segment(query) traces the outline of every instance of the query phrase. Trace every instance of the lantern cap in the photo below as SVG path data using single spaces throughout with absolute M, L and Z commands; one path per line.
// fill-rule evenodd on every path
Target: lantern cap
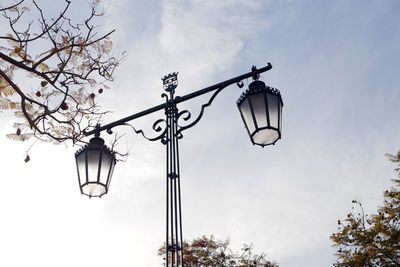
M 75 156 L 77 156 L 81 153 L 87 149 L 92 149 L 94 148 L 101 149 L 104 151 L 106 151 L 114 155 L 115 153 L 115 152 L 104 144 L 105 142 L 102 138 L 98 137 L 93 137 L 95 138 L 91 138 L 88 144 L 81 148 L 76 151 Z
M 259 80 L 256 80 L 249 84 L 249 88 L 241 94 L 237 101 L 237 105 L 240 105 L 247 97 L 247 96 L 262 92 L 267 92 L 281 97 L 280 91 L 278 89 L 268 86 L 266 86 L 264 82 Z
M 95 136 L 95 137 L 90 139 L 89 144 L 92 146 L 97 147 L 99 148 L 103 146 L 105 142 L 102 138 Z

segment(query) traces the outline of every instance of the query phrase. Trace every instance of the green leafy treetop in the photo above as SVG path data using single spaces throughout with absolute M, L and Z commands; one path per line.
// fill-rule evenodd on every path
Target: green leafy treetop
M 331 235 L 331 239 L 337 249 L 336 255 L 337 261 L 334 266 L 339 267 L 344 266 L 351 267 L 372 266 L 391 267 L 400 266 L 400 179 L 393 179 L 394 186 L 384 192 L 384 201 L 383 206 L 379 207 L 376 214 L 369 215 L 365 214 L 361 203 L 357 201 L 353 200 L 353 210 L 349 213 L 344 221 L 338 221 L 338 232 Z M 386 155 L 390 160 L 396 164 L 395 170 L 400 177 L 400 150 L 397 155 Z
M 97 20 L 104 15 L 100 10 L 100 0 L 93 0 L 88 9 L 88 15 L 83 18 L 70 17 L 72 0 L 56 1 L 61 8 L 58 14 L 51 13 L 39 5 L 39 1 L 31 0 L 9 0 L 0 2 L 0 18 L 3 34 L 0 34 L 0 110 L 8 110 L 13 111 L 18 121 L 14 124 L 15 132 L 8 135 L 9 138 L 20 141 L 24 141 L 34 137 L 40 140 L 60 143 L 69 140 L 78 144 L 84 136 L 83 130 L 92 128 L 99 122 L 100 116 L 104 113 L 95 102 L 97 95 L 102 93 L 104 88 L 108 88 L 106 82 L 112 80 L 113 73 L 119 62 L 112 49 L 111 31 L 104 34 L 99 34 Z M 79 6 L 81 10 L 85 6 Z
M 234 253 L 229 246 L 230 243 L 229 238 L 223 241 L 214 239 L 213 234 L 209 238 L 203 235 L 201 238 L 197 238 L 188 242 L 184 240 L 184 265 L 188 267 L 263 267 L 280 267 L 277 263 L 266 260 L 266 255 L 263 253 L 259 255 L 253 253 L 252 245 L 243 245 L 240 253 Z M 158 255 L 165 257 L 165 243 L 158 251 Z

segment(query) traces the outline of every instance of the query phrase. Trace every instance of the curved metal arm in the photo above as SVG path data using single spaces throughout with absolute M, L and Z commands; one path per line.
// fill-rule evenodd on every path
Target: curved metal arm
M 213 85 L 194 92 L 181 97 L 177 96 L 173 101 L 174 104 L 178 104 L 201 95 L 214 91 L 215 92 L 208 103 L 202 106 L 201 112 L 199 116 L 195 121 L 188 125 L 180 128 L 179 133 L 195 125 L 201 118 L 203 114 L 205 107 L 209 106 L 217 94 L 224 88 L 235 83 L 240 83 L 237 85 L 241 85 L 240 82 L 245 79 L 252 77 L 254 78 L 258 78 L 258 74 L 271 70 L 272 66 L 269 62 L 268 65 L 259 69 L 253 67 L 252 71 L 230 79 Z M 100 127 L 88 132 L 83 132 L 87 136 L 92 135 L 100 132 L 106 130 L 107 132 L 111 132 L 111 129 L 119 125 L 123 125 L 127 122 L 144 116 L 166 108 L 167 108 L 170 100 L 164 103 L 142 111 L 137 113 L 121 119 Z M 183 114 L 187 114 L 185 118 L 189 118 L 190 111 L 182 111 L 180 116 L 183 116 Z
M 202 117 L 204 113 L 205 108 L 210 106 L 215 98 L 226 86 L 223 86 L 216 90 L 211 97 L 208 102 L 204 104 L 201 106 L 201 110 L 199 114 L 195 120 L 189 124 L 184 126 L 179 125 L 179 120 L 181 117 L 184 121 L 188 121 L 191 117 L 191 113 L 187 110 L 184 110 L 178 113 L 176 120 L 176 122 L 179 128 L 177 132 L 180 135 L 183 131 L 192 127 L 198 123 Z

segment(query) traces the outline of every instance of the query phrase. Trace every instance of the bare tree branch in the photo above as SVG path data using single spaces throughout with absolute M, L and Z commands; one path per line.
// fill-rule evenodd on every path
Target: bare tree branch
M 65 0 L 65 5 L 57 17 L 53 18 L 46 18 L 44 9 L 34 0 L 22 0 L 14 4 L 0 8 L 3 20 L 7 22 L 9 32 L 0 36 L 0 104 L 2 108 L 14 111 L 16 116 L 25 120 L 15 124 L 19 134 L 31 134 L 39 140 L 60 143 L 69 140 L 74 144 L 82 142 L 83 131 L 93 127 L 100 121 L 102 116 L 107 111 L 101 111 L 94 99 L 103 92 L 103 88 L 108 88 L 105 83 L 112 80 L 114 71 L 122 58 L 114 55 L 110 38 L 114 30 L 101 35 L 96 32 L 96 19 L 103 16 L 103 12 L 98 12 L 98 0 L 91 5 L 87 18 L 81 18 L 81 23 L 73 23 L 71 18 L 67 14 L 73 3 L 69 0 Z M 27 90 L 26 85 L 15 81 L 17 74 L 26 76 L 31 85 L 27 88 L 35 88 Z M 24 18 L 29 20 L 24 26 L 22 22 Z M 31 9 L 27 4 L 31 3 Z M 15 99 L 18 94 L 19 100 Z

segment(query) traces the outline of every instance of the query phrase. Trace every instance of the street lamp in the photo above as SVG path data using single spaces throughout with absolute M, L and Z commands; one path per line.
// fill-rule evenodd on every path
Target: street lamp
M 167 93 L 162 93 L 165 103 L 150 108 L 103 126 L 98 125 L 91 132 L 85 132 L 86 136 L 95 135 L 86 146 L 79 150 L 75 154 L 77 166 L 78 176 L 81 193 L 93 197 L 100 197 L 107 193 L 116 161 L 114 152 L 104 145 L 104 140 L 99 137 L 101 130 L 111 134 L 114 127 L 124 125 L 128 122 L 160 110 L 165 110 L 165 118 L 155 121 L 152 128 L 159 135 L 149 139 L 142 130 L 137 130 L 132 127 L 137 134 L 141 134 L 150 141 L 160 140 L 162 144 L 166 145 L 166 230 L 166 267 L 184 266 L 183 257 L 183 248 L 180 178 L 179 151 L 178 141 L 183 137 L 182 132 L 197 124 L 202 117 L 206 107 L 210 106 L 215 98 L 224 88 L 235 83 L 241 88 L 243 84 L 242 80 L 252 77 L 253 81 L 245 92 L 238 98 L 237 104 L 249 135 L 253 144 L 263 146 L 275 143 L 281 136 L 282 110 L 283 103 L 279 91 L 265 85 L 259 78 L 259 74 L 271 70 L 272 66 L 269 62 L 268 65 L 260 69 L 253 66 L 251 72 L 236 77 L 213 85 L 183 96 L 175 96 L 175 90 L 178 84 L 177 72 L 167 75 L 162 79 L 164 88 Z M 187 110 L 179 111 L 178 104 L 209 92 L 213 92 L 208 102 L 202 105 L 199 115 L 189 123 L 192 114 Z M 182 122 L 188 122 L 183 126 Z
M 85 147 L 77 151 L 75 155 L 76 163 L 77 164 L 78 178 L 81 193 L 91 197 L 100 197 L 108 192 L 108 190 L 116 160 L 114 152 L 104 145 L 104 140 L 98 136 L 94 136 Z
M 281 138 L 282 118 L 282 110 L 283 104 L 279 90 L 271 87 L 267 87 L 263 81 L 255 80 L 250 84 L 248 89 L 239 97 L 237 104 L 241 114 L 243 122 L 244 122 L 252 143 L 263 147 L 271 144 L 275 144 L 277 140 Z

